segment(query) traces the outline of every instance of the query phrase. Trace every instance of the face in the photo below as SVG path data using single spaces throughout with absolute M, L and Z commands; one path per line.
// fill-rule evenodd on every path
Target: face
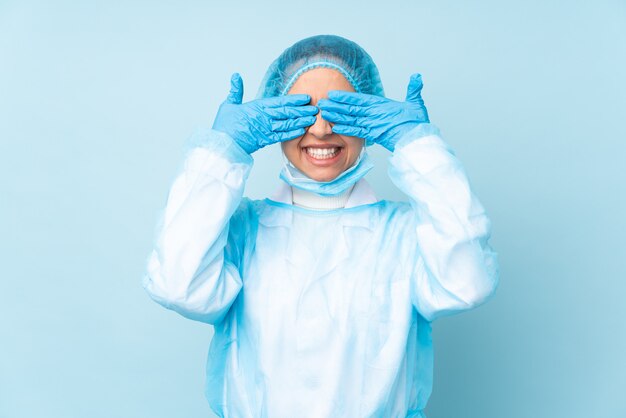
M 309 177 L 317 181 L 331 181 L 354 164 L 360 153 L 365 141 L 361 138 L 336 134 L 332 132 L 332 123 L 323 119 L 320 111 L 316 116 L 316 122 L 307 128 L 304 135 L 292 140 L 281 142 L 282 151 L 293 165 Z M 310 105 L 316 105 L 319 99 L 326 98 L 329 90 L 355 91 L 346 78 L 338 71 L 327 68 L 318 68 L 304 72 L 297 80 L 287 94 L 307 94 L 311 96 Z

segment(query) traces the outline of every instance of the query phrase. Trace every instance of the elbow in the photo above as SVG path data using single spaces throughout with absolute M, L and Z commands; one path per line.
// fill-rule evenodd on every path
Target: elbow
M 222 321 L 237 297 L 242 287 L 242 282 L 237 273 L 230 270 L 235 267 L 225 268 L 215 274 L 210 271 L 204 271 L 197 276 L 187 285 L 183 285 L 182 281 L 164 279 L 158 270 L 149 270 L 143 277 L 142 286 L 151 298 L 160 305 L 181 315 L 186 318 L 206 323 L 215 324 Z M 163 285 L 170 282 L 169 286 Z
M 496 283 L 486 287 L 476 288 L 461 294 L 450 294 L 442 289 L 441 294 L 431 300 L 423 300 L 413 304 L 422 317 L 431 322 L 438 318 L 452 315 L 468 311 L 476 308 L 487 302 L 494 295 L 497 285 Z
M 499 280 L 497 275 L 493 276 L 489 275 L 481 279 L 480 284 L 476 286 L 473 292 L 471 292 L 465 300 L 466 309 L 473 309 L 480 306 L 484 304 L 492 298 L 495 294 L 497 288 Z
M 429 274 L 420 275 L 421 279 L 416 284 L 414 305 L 423 317 L 430 322 L 438 318 L 470 310 L 481 306 L 493 297 L 499 284 L 499 276 L 498 265 L 495 258 L 495 252 L 492 257 L 488 257 L 487 262 L 481 265 L 477 264 L 468 265 L 453 274 L 449 274 L 436 280 Z
M 499 282 L 499 268 L 497 260 L 497 254 L 489 249 L 483 258 L 483 262 L 476 265 L 474 269 L 469 269 L 469 280 L 458 280 L 467 284 L 461 294 L 461 298 L 466 306 L 466 309 L 472 309 L 484 304 L 493 297 L 497 289 Z
M 448 284 L 447 289 L 457 296 L 467 310 L 481 305 L 490 299 L 494 294 L 498 286 L 499 280 L 499 270 L 497 254 L 487 243 L 480 246 L 473 245 L 460 247 L 448 261 L 450 262 L 446 269 L 441 269 L 449 279 L 443 281 Z
M 480 305 L 491 299 L 495 294 L 499 284 L 500 278 L 500 271 L 498 259 L 498 255 L 490 246 L 486 246 L 483 269 L 482 292 L 479 293 L 477 300 L 478 302 L 476 306 Z
M 190 310 L 189 301 L 186 297 L 174 288 L 164 286 L 165 281 L 158 272 L 150 271 L 143 276 L 142 282 L 142 286 L 151 299 L 160 305 L 167 309 L 179 312 Z

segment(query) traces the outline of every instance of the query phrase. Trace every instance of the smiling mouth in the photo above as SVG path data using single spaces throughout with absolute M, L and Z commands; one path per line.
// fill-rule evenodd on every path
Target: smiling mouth
M 317 147 L 305 147 L 303 149 L 306 154 L 311 157 L 317 160 L 322 160 L 331 159 L 337 156 L 341 151 L 342 147 L 323 147 L 325 148 Z

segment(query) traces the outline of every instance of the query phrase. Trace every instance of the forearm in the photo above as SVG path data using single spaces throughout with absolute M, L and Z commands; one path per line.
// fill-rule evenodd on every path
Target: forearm
M 487 300 L 494 291 L 498 282 L 497 256 L 488 243 L 492 226 L 481 203 L 472 191 L 464 169 L 452 150 L 440 137 L 435 127 L 427 125 L 410 132 L 400 141 L 390 161 L 389 175 L 397 186 L 409 196 L 415 217 L 414 230 L 417 247 L 412 276 L 413 300 L 416 308 L 431 320 L 439 316 L 475 307 Z
M 177 176 L 170 189 L 165 209 L 157 227 L 156 243 L 148 261 L 147 272 L 143 280 L 144 287 L 153 299 L 167 308 L 172 309 L 190 318 L 210 322 L 222 313 L 236 296 L 241 287 L 241 279 L 232 261 L 225 259 L 224 250 L 228 237 L 230 219 L 241 202 L 246 179 L 252 166 L 252 158 L 240 148 L 226 135 L 215 131 L 205 130 L 194 135 L 189 144 L 182 172 Z

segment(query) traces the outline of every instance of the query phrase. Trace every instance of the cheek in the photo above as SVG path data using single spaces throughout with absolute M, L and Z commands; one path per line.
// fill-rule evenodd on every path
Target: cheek
M 281 143 L 281 147 L 283 152 L 287 157 L 288 159 L 292 160 L 296 157 L 299 150 L 298 146 L 297 139 L 296 140 L 292 140 L 284 142 Z
M 364 140 L 360 138 L 356 137 L 350 137 L 346 136 L 341 138 L 343 138 L 345 143 L 346 143 L 346 147 L 348 151 L 349 165 L 352 165 L 357 159 L 361 151 L 364 146 Z
M 285 142 L 281 142 L 281 144 L 280 144 L 283 151 L 283 152 L 287 153 L 291 151 L 293 149 L 293 145 L 290 140 Z
M 350 155 L 350 160 L 348 165 L 350 166 L 354 165 L 354 164 L 358 158 L 360 151 L 355 149 L 354 151 L 353 149 L 351 156 Z

